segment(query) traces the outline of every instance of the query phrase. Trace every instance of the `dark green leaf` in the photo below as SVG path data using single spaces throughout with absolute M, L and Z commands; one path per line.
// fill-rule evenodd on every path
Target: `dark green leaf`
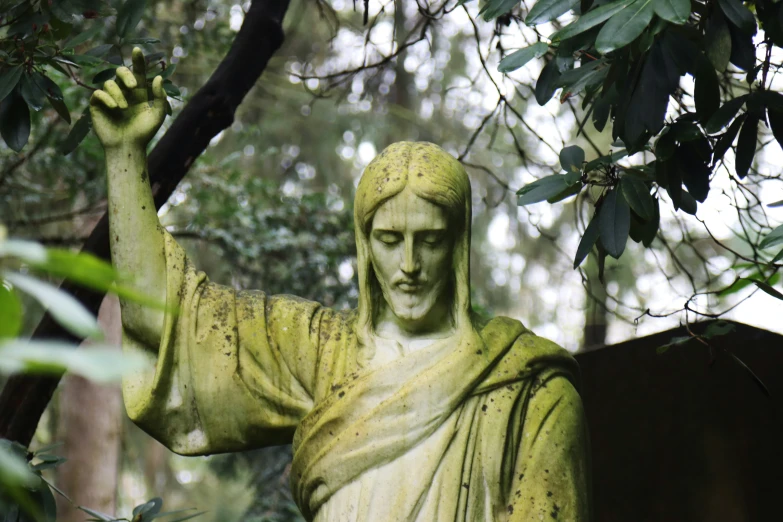
M 654 202 L 647 185 L 642 181 L 631 176 L 625 176 L 621 178 L 619 185 L 626 201 L 634 212 L 645 221 L 653 219 L 654 215 Z
M 71 119 L 69 110 L 67 106 L 62 99 L 58 99 L 49 97 L 48 99 L 50 103 L 60 117 L 70 125 L 71 123 Z
M 731 36 L 731 49 L 730 62 L 745 71 L 750 71 L 754 68 L 756 61 L 755 46 L 753 40 L 753 35 L 743 32 L 732 24 L 728 24 L 729 29 Z
M 116 72 L 116 67 L 110 67 L 112 68 L 105 69 L 99 72 L 92 78 L 91 83 L 94 84 L 102 84 L 108 80 L 114 79 Z
M 119 37 L 122 38 L 126 37 L 128 33 L 134 30 L 140 21 L 145 8 L 146 0 L 126 0 L 122 7 L 118 10 L 116 22 L 116 30 Z
M 498 70 L 503 73 L 511 72 L 524 66 L 531 60 L 539 57 L 545 54 L 548 49 L 548 44 L 541 42 L 539 42 L 528 47 L 518 50 L 502 59 L 498 67 Z M 171 65 L 167 70 L 173 68 Z
M 114 517 L 99 512 L 83 506 L 77 506 L 77 509 L 81 510 L 94 517 L 98 520 L 104 522 L 112 522 L 115 520 Z
M 602 156 L 598 158 L 592 160 L 588 162 L 584 167 L 584 172 L 588 173 L 597 168 L 602 166 L 611 165 L 615 163 L 628 155 L 627 150 L 623 149 L 624 150 L 617 151 L 609 155 Z
M 715 337 L 722 336 L 732 332 L 736 329 L 735 325 L 723 320 L 719 320 L 709 323 L 707 327 L 702 335 L 705 339 L 711 339 Z
M 159 75 L 165 80 L 172 76 L 176 69 L 177 65 L 178 64 L 170 64 L 162 71 L 163 72 Z
M 573 9 L 579 4 L 579 0 L 538 0 L 525 18 L 525 24 L 529 26 L 533 26 L 551 21 L 565 13 Z
M 655 154 L 657 160 L 665 160 L 671 157 L 674 153 L 676 149 L 676 140 L 673 132 L 666 132 L 661 134 L 656 142 L 654 150 Z
M 783 206 L 783 200 L 766 205 L 768 206 L 766 207 L 773 208 L 779 207 Z
M 163 503 L 162 499 L 160 497 L 156 497 L 143 504 L 139 505 L 134 508 L 132 513 L 135 517 L 140 515 L 145 519 L 144 515 L 153 515 L 159 513 Z
M 74 55 L 68 56 L 72 61 L 81 66 L 90 66 L 102 64 L 106 61 L 101 58 L 83 54 L 79 55 Z
M 22 77 L 23 67 L 20 65 L 8 69 L 4 69 L 0 77 L 0 101 L 4 100 L 12 91 Z
M 89 50 L 83 54 L 96 57 L 104 57 L 112 48 L 114 44 L 102 44 Z
M 91 117 L 88 109 L 83 114 L 77 122 L 75 123 L 70 132 L 61 146 L 61 152 L 65 155 L 70 154 L 88 134 L 92 126 Z
M 599 223 L 599 217 L 597 213 L 590 221 L 578 246 L 574 262 L 574 269 L 581 265 L 581 264 L 592 249 L 599 237 L 600 232 Z
M 580 182 L 578 182 L 568 187 L 558 194 L 546 200 L 550 204 L 559 202 L 568 198 L 576 195 L 580 193 L 584 185 Z
M 656 352 L 659 356 L 664 353 L 673 347 L 683 346 L 693 339 L 692 337 L 684 337 L 673 337 L 669 343 L 660 346 L 656 348 Z
M 0 279 L 0 316 L 2 319 L 0 322 L 0 339 L 15 337 L 19 334 L 22 326 L 22 308 L 18 297 L 14 291 L 3 284 L 2 279 Z
M 573 172 L 580 173 L 585 159 L 585 152 L 581 147 L 574 145 L 563 148 L 560 152 L 559 156 L 561 168 L 567 172 Z
M 63 44 L 62 49 L 66 50 L 75 48 L 80 45 L 89 41 L 99 34 L 103 30 L 103 25 L 99 20 L 88 30 L 80 32 Z
M 156 38 L 131 38 L 133 39 L 128 39 L 123 42 L 130 45 L 136 45 L 153 44 L 160 43 L 160 40 Z
M 145 56 L 146 63 L 149 64 L 159 61 L 165 57 L 167 55 L 163 52 L 155 52 L 157 53 L 152 53 Z
M 680 119 L 671 125 L 670 132 L 675 139 L 680 142 L 686 142 L 696 140 L 703 137 L 702 132 L 696 124 L 690 121 Z
M 739 0 L 718 0 L 718 4 L 725 15 L 735 26 L 745 33 L 753 35 L 756 31 L 756 24 L 755 17 L 751 11 Z
M 773 135 L 775 139 L 782 148 L 783 146 L 783 112 L 773 110 L 769 110 L 767 114 L 769 122 Z
M 535 95 L 537 103 L 542 106 L 546 104 L 552 97 L 557 88 L 556 84 L 561 74 L 556 64 L 555 60 L 551 60 L 543 68 L 537 80 L 535 87 Z
M 654 0 L 654 6 L 655 14 L 661 18 L 675 24 L 682 25 L 687 21 L 691 10 L 691 5 L 689 0 Z
M 621 256 L 624 251 L 628 237 L 630 228 L 630 209 L 621 192 L 615 189 L 608 192 L 599 211 L 600 239 L 608 254 L 617 259 Z
M 654 13 L 653 6 L 653 0 L 637 0 L 610 18 L 600 31 L 596 40 L 596 48 L 601 54 L 606 54 L 629 44 L 637 38 L 647 27 L 652 19 Z
M 591 10 L 581 16 L 574 22 L 553 34 L 550 38 L 552 42 L 562 41 L 582 33 L 604 22 L 634 2 L 634 0 L 616 0 Z
M 556 174 L 542 178 L 524 187 L 517 192 L 518 198 L 518 205 L 521 206 L 540 202 L 556 196 L 572 185 L 579 182 L 580 175 L 576 174 L 568 174 L 564 175 Z
M 743 125 L 739 135 L 737 146 L 735 164 L 737 176 L 741 179 L 745 178 L 752 164 L 756 149 L 759 119 L 758 115 L 753 114 L 748 116 Z
M 676 164 L 674 168 L 679 169 L 681 178 L 686 187 L 692 196 L 697 200 L 701 202 L 705 201 L 709 192 L 711 168 L 709 166 L 709 152 L 706 158 L 701 158 L 696 147 L 692 147 L 690 143 L 682 145 L 675 155 L 674 160 Z
M 722 159 L 726 152 L 732 145 L 743 123 L 747 117 L 747 114 L 742 114 L 734 120 L 734 121 L 729 127 L 724 134 L 722 134 L 716 143 L 713 154 L 713 165 L 715 165 Z
M 765 249 L 778 244 L 783 243 L 783 224 L 774 229 L 761 241 L 760 246 L 761 249 Z
M 167 80 L 163 83 L 163 87 L 167 95 L 173 97 L 179 97 L 181 94 L 180 90 L 172 83 Z
M 17 94 L 13 94 L 0 103 L 0 134 L 9 148 L 19 153 L 26 144 L 29 138 L 31 125 L 30 118 L 30 112 L 27 104 L 22 97 Z
M 697 203 L 695 198 L 686 190 L 682 190 L 681 194 L 681 198 L 680 207 L 683 211 L 691 215 L 696 215 L 697 209 Z
M 780 250 L 776 255 L 776 256 L 769 262 L 773 264 L 776 263 L 782 259 L 783 259 L 783 250 Z
M 40 73 L 35 72 L 31 75 L 25 74 L 22 78 L 20 84 L 20 93 L 27 105 L 35 111 L 39 111 L 44 106 L 46 99 L 45 93 L 39 85 L 34 75 L 40 75 Z
M 717 110 L 707 122 L 705 128 L 708 134 L 714 134 L 719 132 L 728 125 L 735 116 L 745 102 L 747 95 L 742 95 L 727 102 Z
M 783 300 L 783 294 L 768 284 L 764 282 L 755 280 L 753 282 L 756 286 L 769 295 L 776 298 L 776 299 Z
M 724 72 L 728 66 L 731 54 L 732 43 L 730 31 L 722 14 L 719 10 L 715 10 L 708 20 L 704 40 L 705 52 L 713 67 L 719 72 Z
M 720 91 L 717 74 L 709 60 L 702 59 L 697 67 L 695 78 L 694 97 L 696 112 L 700 122 L 704 124 L 708 122 L 718 109 L 720 105 Z

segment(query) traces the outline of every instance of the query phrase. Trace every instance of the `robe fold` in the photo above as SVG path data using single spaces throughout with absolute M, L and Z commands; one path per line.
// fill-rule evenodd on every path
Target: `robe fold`
M 589 521 L 589 472 L 586 428 L 581 402 L 575 387 L 576 363 L 564 349 L 531 333 L 519 321 L 498 317 L 475 329 L 473 335 L 443 339 L 400 357 L 364 365 L 355 336 L 356 311 L 334 311 L 300 298 L 234 290 L 209 282 L 204 274 L 195 270 L 177 243 L 166 233 L 167 302 L 178 314 L 167 313 L 160 347 L 149 347 L 126 335 L 125 345 L 145 349 L 155 358 L 155 371 L 142 371 L 126 378 L 123 388 L 128 413 L 136 423 L 175 452 L 190 455 L 242 450 L 293 441 L 294 455 L 291 476 L 293 495 L 306 519 L 321 522 L 457 521 L 473 522 L 546 520 Z

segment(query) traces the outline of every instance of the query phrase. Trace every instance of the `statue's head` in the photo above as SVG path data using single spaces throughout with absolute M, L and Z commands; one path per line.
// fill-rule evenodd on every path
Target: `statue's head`
M 389 313 L 408 330 L 427 329 L 433 321 L 449 321 L 455 329 L 470 328 L 469 259 L 471 209 L 470 184 L 463 165 L 438 146 L 428 143 L 401 142 L 389 146 L 367 166 L 357 188 L 354 213 L 358 258 L 359 292 L 359 319 L 357 331 L 360 342 L 367 345 L 374 321 L 383 312 Z

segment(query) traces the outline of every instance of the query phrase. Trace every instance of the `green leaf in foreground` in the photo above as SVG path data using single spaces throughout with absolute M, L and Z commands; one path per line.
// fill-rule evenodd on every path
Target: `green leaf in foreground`
M 524 21 L 526 25 L 533 26 L 551 21 L 569 11 L 579 5 L 579 0 L 538 0 L 530 10 Z
M 14 340 L 0 344 L 0 373 L 16 373 L 20 372 L 59 375 L 65 372 L 73 373 L 94 381 L 104 383 L 117 382 L 125 375 L 150 366 L 151 362 L 144 353 L 124 351 L 115 346 L 93 345 L 84 349 L 75 349 L 74 345 L 58 341 L 30 341 Z
M 91 115 L 88 108 L 74 125 L 65 140 L 61 146 L 61 151 L 63 155 L 69 155 L 80 144 L 87 135 L 92 127 Z
M 651 21 L 654 13 L 653 8 L 653 0 L 637 0 L 630 5 L 616 14 L 603 26 L 596 39 L 596 48 L 600 53 L 605 54 L 630 44 L 645 30 Z
M 0 279 L 0 339 L 16 337 L 20 332 L 22 325 L 22 308 L 20 300 L 14 291 L 3 283 L 2 279 Z
M 116 26 L 117 33 L 120 38 L 124 38 L 131 31 L 135 29 L 141 19 L 146 4 L 146 0 L 126 0 L 117 13 Z
M 645 221 L 653 219 L 655 214 L 655 203 L 646 184 L 642 181 L 632 176 L 625 176 L 621 179 L 619 184 L 624 196 L 630 207 L 635 213 Z
M 581 16 L 574 22 L 551 35 L 550 39 L 554 42 L 558 41 L 562 41 L 582 33 L 604 22 L 634 2 L 634 0 L 617 0 L 591 10 Z
M 619 190 L 615 189 L 608 192 L 599 211 L 600 239 L 608 254 L 617 259 L 621 256 L 624 251 L 630 230 L 630 209 L 622 194 Z
M 50 284 L 26 275 L 15 273 L 5 273 L 2 277 L 21 291 L 36 299 L 52 316 L 57 322 L 78 337 L 102 338 L 102 332 L 94 316 L 78 301 L 73 297 Z
M 539 57 L 545 54 L 548 49 L 548 45 L 542 41 L 525 48 L 520 49 L 505 57 L 500 62 L 498 68 L 499 71 L 505 73 L 516 70 L 524 66 L 531 60 Z
M 22 66 L 20 65 L 6 70 L 0 76 L 0 101 L 4 100 L 16 86 L 21 78 L 24 70 Z
M 558 174 L 545 177 L 525 186 L 517 192 L 518 198 L 518 205 L 522 206 L 547 200 L 559 194 L 572 185 L 579 182 L 580 176 L 574 173 L 563 175 Z
M 599 221 L 598 215 L 594 215 L 590 221 L 581 239 L 576 252 L 574 263 L 574 269 L 581 265 L 581 264 L 592 249 L 598 239 L 600 234 Z
M 653 4 L 654 8 L 655 14 L 661 18 L 675 24 L 682 25 L 687 21 L 691 11 L 691 7 L 690 0 L 654 0 Z
M 562 169 L 569 173 L 580 173 L 585 159 L 585 152 L 581 147 L 574 145 L 572 146 L 564 147 L 559 154 L 559 158 Z
M 776 299 L 783 300 L 783 293 L 780 292 L 767 283 L 757 280 L 752 282 L 760 289 L 769 295 L 776 298 Z
M 26 144 L 29 138 L 31 128 L 30 113 L 27 103 L 20 95 L 13 94 L 0 103 L 0 133 L 8 147 L 17 152 L 20 152 Z

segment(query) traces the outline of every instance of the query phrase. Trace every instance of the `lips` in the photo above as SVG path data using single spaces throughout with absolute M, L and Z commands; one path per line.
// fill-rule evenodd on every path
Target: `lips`
M 397 284 L 397 287 L 402 291 L 406 293 L 415 293 L 421 289 L 422 285 L 418 283 L 410 282 L 402 282 Z

